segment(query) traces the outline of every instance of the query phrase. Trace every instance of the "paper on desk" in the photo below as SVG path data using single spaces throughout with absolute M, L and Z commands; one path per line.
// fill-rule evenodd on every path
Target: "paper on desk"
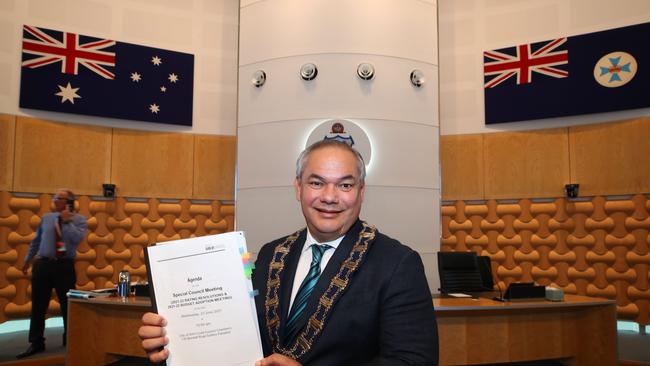
M 449 293 L 448 295 L 452 297 L 461 298 L 471 298 L 472 296 L 467 294 L 461 293 Z
M 245 266 L 248 262 L 245 239 L 242 231 L 224 234 L 172 241 L 146 248 L 146 257 L 152 301 L 158 313 L 167 319 L 166 333 L 169 338 L 168 350 L 170 354 L 166 365 L 252 365 L 263 356 L 250 275 L 247 279 Z

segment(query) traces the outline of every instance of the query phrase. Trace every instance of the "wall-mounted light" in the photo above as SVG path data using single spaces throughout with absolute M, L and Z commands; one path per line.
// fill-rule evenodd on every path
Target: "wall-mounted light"
M 265 84 L 266 78 L 266 73 L 262 70 L 258 70 L 253 73 L 252 77 L 251 82 L 255 87 L 260 87 Z
M 410 74 L 410 79 L 412 84 L 417 87 L 421 87 L 425 82 L 426 80 L 422 71 L 417 69 L 414 69 Z
M 307 63 L 303 65 L 302 66 L 300 70 L 300 75 L 303 80 L 311 80 L 315 79 L 318 73 L 318 70 L 316 65 L 312 63 Z
M 364 80 L 369 80 L 373 78 L 374 76 L 375 71 L 373 65 L 372 65 L 368 63 L 362 63 L 358 65 L 357 69 L 357 73 L 360 78 Z

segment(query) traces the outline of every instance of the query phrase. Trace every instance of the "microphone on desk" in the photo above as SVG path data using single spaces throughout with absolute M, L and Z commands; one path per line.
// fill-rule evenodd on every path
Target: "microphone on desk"
M 493 297 L 492 300 L 501 302 L 505 302 L 506 301 L 503 296 L 503 293 L 500 286 L 498 280 L 495 284 L 499 292 L 499 296 L 497 297 Z

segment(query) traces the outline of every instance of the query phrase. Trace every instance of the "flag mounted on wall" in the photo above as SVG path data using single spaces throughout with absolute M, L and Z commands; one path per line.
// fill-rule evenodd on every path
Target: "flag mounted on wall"
M 650 22 L 615 29 L 556 39 L 484 52 L 484 95 L 486 124 L 520 121 L 650 107 L 650 48 L 647 43 L 650 38 Z
M 23 25 L 23 37 L 20 100 L 20 107 L 51 111 L 171 124 L 192 126 L 194 56 L 189 54 L 42 28 Z

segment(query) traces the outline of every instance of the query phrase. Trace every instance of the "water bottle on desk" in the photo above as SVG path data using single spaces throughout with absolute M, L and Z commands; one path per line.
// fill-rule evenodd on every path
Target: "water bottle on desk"
M 130 274 L 127 270 L 123 270 L 119 272 L 118 278 L 118 282 L 117 291 L 119 297 L 125 298 L 129 296 L 131 292 L 131 281 Z

